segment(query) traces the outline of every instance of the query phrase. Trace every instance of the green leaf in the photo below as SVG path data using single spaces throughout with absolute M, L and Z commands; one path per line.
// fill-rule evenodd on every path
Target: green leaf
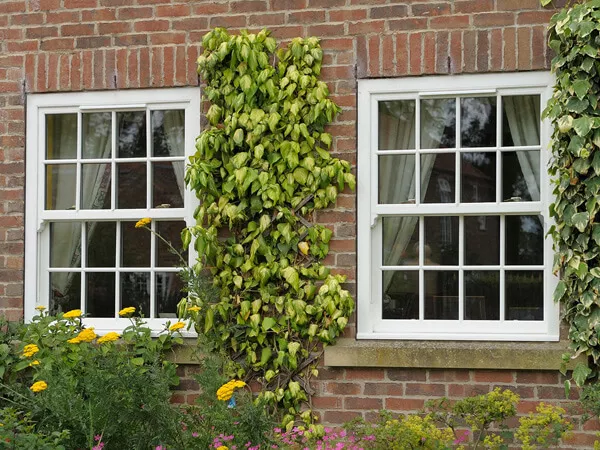
M 276 323 L 276 321 L 274 318 L 270 317 L 265 317 L 262 322 L 262 327 L 263 331 L 267 331 L 273 328 L 273 327 Z
M 281 271 L 282 275 L 289 285 L 293 287 L 295 291 L 299 291 L 299 277 L 298 273 L 294 267 L 290 266 L 287 267 Z
M 580 387 L 584 384 L 588 377 L 592 372 L 588 365 L 580 361 L 576 366 L 573 371 L 573 380 L 575 381 L 576 385 Z
M 569 115 L 566 115 L 561 117 L 557 120 L 557 124 L 558 128 L 561 133 L 566 133 L 572 129 L 573 125 L 573 117 Z
M 574 92 L 580 100 L 584 99 L 587 95 L 590 90 L 591 86 L 590 82 L 586 79 L 582 79 L 584 80 L 578 80 L 573 83 L 572 87 Z
M 571 220 L 572 220 L 573 227 L 574 225 L 580 232 L 584 232 L 589 222 L 590 217 L 588 212 L 580 212 L 573 215 Z
M 555 302 L 559 302 L 563 297 L 567 290 L 567 286 L 564 280 L 560 280 L 557 285 L 553 296 Z
M 243 143 L 244 139 L 244 133 L 242 129 L 238 128 L 235 132 L 233 136 L 233 140 L 236 145 L 239 146 Z
M 587 135 L 590 131 L 593 124 L 593 120 L 587 116 L 583 116 L 579 118 L 574 120 L 573 121 L 573 127 L 578 135 L 583 137 Z
M 138 366 L 142 366 L 144 363 L 144 359 L 141 357 L 135 357 L 130 360 L 132 364 Z

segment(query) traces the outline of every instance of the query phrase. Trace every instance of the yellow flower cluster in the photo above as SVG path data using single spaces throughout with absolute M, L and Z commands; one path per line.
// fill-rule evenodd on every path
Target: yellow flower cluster
M 67 342 L 73 344 L 77 344 L 83 342 L 90 342 L 94 340 L 97 336 L 95 332 L 93 327 L 82 330 L 75 338 L 73 338 L 68 340 Z
M 82 311 L 80 309 L 77 309 L 66 312 L 63 316 L 63 318 L 69 319 L 73 318 L 77 318 L 81 316 L 82 315 Z
M 29 344 L 24 347 L 23 351 L 22 356 L 28 358 L 39 352 L 39 348 L 37 345 L 33 344 Z
M 142 218 L 135 224 L 135 228 L 140 228 L 145 227 L 151 223 L 151 218 Z
M 197 312 L 201 310 L 202 309 L 198 306 L 194 306 L 187 308 L 187 311 L 192 312 Z
M 44 381 L 37 381 L 39 382 L 35 382 L 30 388 L 31 391 L 35 393 L 40 392 L 47 389 L 48 386 L 46 382 Z
M 135 313 L 136 309 L 135 307 L 126 307 L 119 311 L 119 316 L 127 316 L 132 314 Z
M 229 450 L 227 446 L 222 445 L 218 447 L 217 448 L 216 450 Z
M 118 333 L 114 332 L 110 332 L 105 335 L 99 338 L 97 342 L 99 343 L 97 344 L 102 344 L 112 342 L 117 340 L 121 337 Z
M 45 310 L 46 308 L 46 307 L 42 305 L 39 305 L 35 307 L 35 309 L 41 312 Z
M 231 399 L 233 393 L 236 388 L 240 388 L 246 386 L 246 383 L 240 380 L 231 380 L 220 387 L 217 391 L 216 396 L 217 394 L 217 399 L 223 401 L 227 401 Z
M 40 364 L 39 360 L 34 360 L 29 363 L 29 367 L 33 366 L 38 365 Z
M 169 327 L 169 330 L 172 331 L 176 331 L 181 329 L 184 328 L 185 324 L 184 322 L 177 322 L 175 323 Z

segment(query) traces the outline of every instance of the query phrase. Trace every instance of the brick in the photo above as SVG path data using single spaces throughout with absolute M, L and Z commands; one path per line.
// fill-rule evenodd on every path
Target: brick
M 69 62 L 70 57 L 66 54 L 61 54 L 59 61 L 59 90 L 64 91 L 69 90 L 70 86 L 70 60 Z
M 439 370 L 430 370 L 428 374 L 428 380 L 433 382 L 442 381 L 454 382 L 465 381 L 470 381 L 470 372 L 467 370 L 459 370 L 441 369 Z
M 550 371 L 520 371 L 516 373 L 516 383 L 519 384 L 556 385 L 559 383 L 558 372 Z
M 129 34 L 127 35 L 115 36 L 114 38 L 116 46 L 121 46 L 125 47 L 132 46 L 148 46 L 148 34 Z
M 321 396 L 317 395 L 312 398 L 312 407 L 319 409 L 341 409 L 343 401 L 341 397 Z
M 489 40 L 487 31 L 479 31 L 477 41 L 477 70 L 482 72 L 486 72 L 489 67 Z
M 230 2 L 230 8 L 231 12 L 235 14 L 244 13 L 251 13 L 263 11 L 267 11 L 267 2 L 264 0 L 245 0 L 241 1 Z
M 44 21 L 48 22 L 45 18 L 43 13 L 25 13 L 23 14 L 12 14 L 8 17 L 10 20 L 11 25 L 15 26 L 16 25 L 40 25 L 44 23 Z
M 326 385 L 326 392 L 331 394 L 346 395 L 356 395 L 361 393 L 361 385 L 357 383 L 328 382 Z
M 330 410 L 324 411 L 321 419 L 324 423 L 341 425 L 342 424 L 350 421 L 358 416 L 362 416 L 362 414 L 357 412 Z
M 208 28 L 208 19 L 201 17 L 194 17 L 192 18 L 188 18 L 171 21 L 171 26 L 173 30 L 204 30 Z M 147 22 L 144 26 L 139 29 L 136 28 L 136 31 L 165 31 L 168 30 L 169 25 L 169 21 L 165 20 L 160 21 L 158 20 L 152 20 Z M 136 26 L 141 22 L 136 22 L 135 27 Z M 142 28 L 147 28 L 146 30 L 140 29 Z
M 532 69 L 543 69 L 547 68 L 546 59 L 546 35 L 545 37 L 546 30 L 546 26 L 537 26 L 532 28 Z
M 308 0 L 308 7 L 311 8 L 332 8 L 341 7 L 345 6 L 346 0 Z
M 436 46 L 436 34 L 432 32 L 423 33 L 423 74 L 431 74 L 435 73 Z
M 441 3 L 420 3 L 411 5 L 411 12 L 412 16 L 431 16 L 429 17 L 438 16 L 449 16 L 451 13 L 451 7 L 449 2 L 445 2 Z
M 385 398 L 385 409 L 397 411 L 416 411 L 422 409 L 424 405 L 425 399 L 393 398 Z
M 86 10 L 82 11 L 82 21 L 88 21 L 95 22 L 116 20 L 116 9 L 112 8 L 111 9 L 103 8 L 105 9 L 100 9 Z
M 490 43 L 491 41 L 490 52 L 490 71 L 500 71 L 502 68 L 502 48 L 503 44 L 502 39 L 502 29 L 492 29 L 491 32 Z
M 70 9 L 73 8 L 96 8 L 98 5 L 98 0 L 63 0 L 63 4 L 64 8 Z
M 513 25 L 515 22 L 515 16 L 513 13 L 501 12 L 491 12 L 489 13 L 475 14 L 473 17 L 473 26 L 478 27 L 500 26 Z
M 408 35 L 404 33 L 397 33 L 395 36 L 395 48 L 396 60 L 395 69 L 396 75 L 400 76 L 404 75 L 408 73 L 408 57 L 409 53 L 408 46 Z M 355 144 L 353 146 L 355 149 Z
M 285 14 L 283 13 L 273 13 L 269 14 L 264 14 L 250 15 L 248 18 L 248 26 L 259 26 L 276 25 L 280 24 L 284 22 Z
M 363 20 L 367 18 L 367 9 L 341 9 L 339 10 L 332 10 L 328 12 L 329 16 L 329 20 L 332 22 L 347 21 L 354 21 Z
M 132 23 L 131 21 L 120 21 L 116 22 L 104 22 L 98 23 L 98 34 L 101 35 L 115 34 L 128 33 L 131 31 Z M 136 25 L 140 22 L 136 22 L 135 25 Z M 135 31 L 140 31 L 139 29 Z
M 522 27 L 517 29 L 517 45 L 518 49 L 517 60 L 517 68 L 520 70 L 527 70 L 531 68 L 531 62 L 532 57 L 531 52 L 531 42 L 532 44 L 531 29 L 529 28 L 524 28 Z
M 468 72 L 474 72 L 476 68 L 476 63 L 477 47 L 476 43 L 477 37 L 477 32 L 473 31 L 465 31 L 463 34 L 463 71 Z
M 186 42 L 186 36 L 184 32 L 168 32 L 166 33 L 154 33 L 150 34 L 150 41 L 151 45 L 161 45 L 178 44 L 182 44 Z
M 132 20 L 145 18 L 149 18 L 153 17 L 153 9 L 150 7 L 124 7 L 117 9 L 117 18 L 120 20 Z
M 228 12 L 229 8 L 227 3 L 220 3 L 210 2 L 212 3 L 207 3 L 194 6 L 193 11 L 193 15 L 209 15 L 220 14 Z
M 94 48 L 107 47 L 111 45 L 111 38 L 108 36 L 93 36 L 89 37 L 82 37 L 76 39 L 76 48 L 85 49 Z
M 409 74 L 417 75 L 421 75 L 422 37 L 422 33 L 411 33 L 409 37 Z
M 390 19 L 400 17 L 404 17 L 408 15 L 408 7 L 405 5 L 394 5 L 390 6 L 377 7 L 371 8 L 369 14 L 371 19 Z
M 70 86 L 72 90 L 81 90 L 81 70 L 80 66 L 81 62 L 81 58 L 80 54 L 76 53 L 71 56 L 70 61 Z
M 61 26 L 60 31 L 62 36 L 87 36 L 95 34 L 95 28 L 93 24 L 75 24 L 73 25 L 65 25 Z
M 369 76 L 381 76 L 380 68 L 381 64 L 380 43 L 380 38 L 377 34 L 369 37 L 367 41 L 368 49 L 368 56 Z
M 365 383 L 364 388 L 364 395 L 387 396 L 404 396 L 404 387 L 402 383 Z
M 408 369 L 390 368 L 386 370 L 387 378 L 392 381 L 426 381 L 426 370 L 422 369 Z
M 454 15 L 446 17 L 447 16 L 434 17 L 429 20 L 429 24 L 430 28 L 439 29 L 446 29 L 465 28 L 469 27 L 470 21 L 470 15 Z
M 344 35 L 344 24 L 323 24 L 321 25 L 311 25 L 307 27 L 307 31 L 308 35 L 321 36 L 337 36 Z
M 231 16 L 233 15 L 227 15 L 223 16 L 212 16 L 210 19 L 210 27 L 213 28 L 217 27 L 234 28 L 238 28 L 246 26 L 246 22 L 247 16 L 243 15 Z
M 496 4 L 496 8 L 498 11 L 517 10 L 537 10 L 539 7 L 539 1 L 533 0 L 497 0 Z
M 380 369 L 368 369 L 346 369 L 345 374 L 345 379 L 350 380 L 384 380 L 384 372 Z
M 298 23 L 305 24 L 310 23 L 312 24 L 326 21 L 325 20 L 325 10 L 311 10 L 307 11 L 303 11 L 291 12 L 287 15 L 287 23 Z
M 515 70 L 516 66 L 516 56 L 517 52 L 516 47 L 516 28 L 505 28 L 503 31 L 503 40 L 502 40 L 504 44 L 503 49 L 503 69 L 508 71 Z
M 97 89 L 106 88 L 106 80 L 104 76 L 104 51 L 100 50 L 93 51 L 93 87 Z
M 140 87 L 148 87 L 150 84 L 150 76 L 151 72 L 149 50 L 147 47 L 141 47 L 139 53 L 139 67 Z
M 186 17 L 190 15 L 191 11 L 190 6 L 185 4 L 179 4 L 177 5 L 169 5 L 157 6 L 155 9 L 155 15 L 161 17 Z
M 25 40 L 27 41 L 12 42 L 10 41 L 6 42 L 6 48 L 7 52 L 12 52 L 16 53 L 34 51 L 38 50 L 40 47 L 40 40 Z M 44 49 L 43 44 L 48 41 L 41 41 L 42 49 Z M 70 41 L 73 43 L 73 40 Z
M 510 383 L 514 383 L 514 373 L 511 371 L 485 370 L 477 370 L 473 372 L 473 382 Z
M 577 432 L 570 432 L 563 440 L 564 444 L 582 446 L 581 448 L 586 448 L 590 449 L 594 447 L 594 443 L 599 438 L 594 434 L 589 434 Z
M 446 386 L 443 384 L 419 383 L 406 383 L 405 390 L 405 395 L 408 396 L 414 395 L 421 396 L 431 396 L 440 397 L 446 395 Z
M 472 13 L 488 11 L 492 11 L 494 8 L 494 4 L 493 0 L 470 0 L 460 1 L 461 0 L 454 2 L 454 13 Z
M 35 38 L 39 39 L 53 37 L 58 37 L 58 27 L 54 26 L 43 26 L 39 27 L 28 27 L 26 30 L 26 38 L 31 39 L 35 39 Z
M 383 405 L 383 400 L 381 399 L 365 397 L 348 397 L 344 399 L 344 408 L 347 410 L 378 410 L 382 409 Z
M 549 23 L 551 18 L 556 12 L 552 10 L 541 10 L 539 11 L 526 11 L 517 13 L 517 24 L 521 25 L 522 24 L 540 24 L 545 26 Z

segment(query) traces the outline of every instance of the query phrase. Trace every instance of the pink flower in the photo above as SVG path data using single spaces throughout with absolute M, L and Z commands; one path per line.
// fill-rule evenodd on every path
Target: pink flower
M 199 435 L 199 433 L 197 432 L 192 432 L 192 437 L 198 437 Z

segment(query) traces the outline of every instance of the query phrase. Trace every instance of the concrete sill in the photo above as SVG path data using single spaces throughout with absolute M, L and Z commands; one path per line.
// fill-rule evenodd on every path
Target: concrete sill
M 568 342 L 512 342 L 412 341 L 358 340 L 346 338 L 338 340 L 338 344 L 325 348 L 324 365 L 335 367 L 383 367 L 469 369 L 544 370 L 559 370 L 562 359 L 562 354 L 567 350 Z M 570 362 L 569 367 L 572 368 L 579 359 Z

